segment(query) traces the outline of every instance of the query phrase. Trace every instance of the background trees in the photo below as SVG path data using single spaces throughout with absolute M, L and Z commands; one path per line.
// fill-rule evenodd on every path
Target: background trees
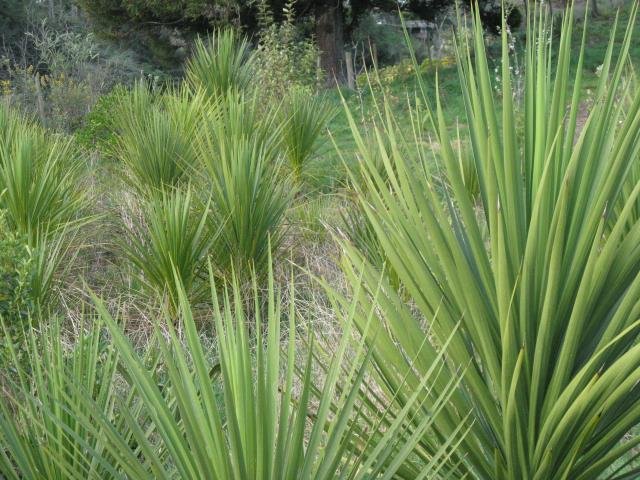
M 327 76 L 327 83 L 341 82 L 345 79 L 344 64 L 344 48 L 363 15 L 372 11 L 382 11 L 393 12 L 399 9 L 420 19 L 433 20 L 447 7 L 455 3 L 451 0 L 410 0 L 406 3 L 395 0 L 256 0 L 252 2 L 242 2 L 238 0 L 188 0 L 181 2 L 166 0 L 77 0 L 99 28 L 113 36 L 129 35 L 144 36 L 146 44 L 159 55 L 162 46 L 169 51 L 173 48 L 175 54 L 163 59 L 166 63 L 179 62 L 186 52 L 184 47 L 188 39 L 198 34 L 206 33 L 216 26 L 231 24 L 242 27 L 249 36 L 255 39 L 259 36 L 259 20 L 260 4 L 269 8 L 278 22 L 289 10 L 294 9 L 296 17 L 306 35 L 314 35 L 320 51 L 320 66 Z M 478 0 L 482 5 L 483 19 L 492 28 L 499 20 L 500 2 Z

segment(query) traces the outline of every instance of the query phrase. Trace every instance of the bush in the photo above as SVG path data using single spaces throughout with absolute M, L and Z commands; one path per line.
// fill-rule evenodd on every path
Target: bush
M 445 376 L 457 377 L 456 365 L 468 365 L 460 389 L 446 406 L 448 420 L 436 423 L 439 435 L 446 436 L 470 415 L 472 420 L 468 433 L 450 457 L 458 470 L 456 479 L 465 475 L 483 479 L 557 479 L 634 478 L 638 473 L 631 464 L 638 439 L 625 440 L 625 435 L 640 422 L 640 324 L 638 320 L 640 289 L 639 223 L 635 214 L 640 188 L 636 178 L 633 189 L 625 188 L 637 164 L 640 147 L 640 92 L 621 83 L 638 7 L 635 3 L 625 38 L 614 55 L 614 36 L 604 62 L 596 101 L 582 130 L 577 129 L 586 34 L 579 52 L 570 52 L 575 21 L 572 9 L 563 18 L 557 51 L 549 47 L 549 30 L 543 20 L 528 27 L 525 57 L 525 87 L 522 105 L 514 103 L 507 29 L 503 21 L 501 72 L 502 98 L 495 101 L 481 27 L 476 13 L 472 57 L 463 43 L 458 59 L 472 156 L 479 195 L 474 199 L 443 112 L 436 85 L 434 108 L 426 92 L 421 103 L 426 109 L 416 114 L 434 129 L 438 164 L 446 174 L 449 189 L 439 189 L 440 177 L 431 175 L 426 163 L 416 168 L 394 147 L 385 166 L 388 180 L 382 178 L 352 119 L 352 129 L 360 146 L 367 198 L 361 204 L 404 290 L 399 291 L 380 277 L 378 269 L 362 263 L 364 255 L 349 247 L 344 269 L 358 290 L 363 277 L 372 296 L 378 291 L 381 311 L 368 341 L 385 385 L 402 384 L 405 397 L 417 380 L 399 376 L 396 370 L 416 365 L 418 374 L 427 368 L 454 331 L 447 357 L 453 367 Z M 428 151 L 418 134 L 410 143 L 395 133 L 393 115 L 388 104 L 387 130 L 393 144 L 412 145 L 424 159 Z M 443 448 L 438 436 L 422 438 L 419 449 L 426 458 Z M 362 310 L 368 311 L 372 297 L 361 294 Z M 363 332 L 370 328 L 366 315 L 359 320 Z M 543 18 L 540 10 L 533 10 L 532 18 Z M 518 116 L 522 115 L 524 126 L 516 129 Z M 410 305 L 403 303 L 403 294 L 410 295 Z M 577 70 L 572 69 L 573 58 L 578 59 Z M 406 478 L 416 478 L 419 468 Z M 632 102 L 620 101 L 631 94 Z M 619 200 L 624 207 L 612 208 Z
M 31 257 L 25 237 L 10 231 L 6 223 L 4 211 L 0 210 L 0 279 L 0 316 L 7 318 L 23 318 L 27 311 L 32 306 L 29 295 L 29 279 L 31 268 Z
M 286 156 L 296 181 L 301 182 L 306 164 L 315 152 L 321 134 L 325 132 L 327 125 L 334 114 L 334 110 L 324 97 L 318 96 L 310 96 L 303 91 L 295 89 L 289 92 L 287 97 L 284 101 L 284 106 L 282 110 L 283 117 L 282 138 Z
M 143 203 L 143 225 L 138 225 L 135 230 L 129 232 L 128 242 L 123 245 L 126 255 L 135 266 L 140 274 L 141 283 L 147 286 L 153 294 L 161 298 L 166 297 L 173 312 L 177 312 L 178 292 L 174 290 L 176 277 L 190 298 L 201 298 L 198 292 L 202 293 L 202 282 L 197 283 L 205 269 L 205 257 L 209 250 L 213 239 L 207 225 L 209 214 L 209 205 L 198 209 L 191 190 L 187 189 L 183 192 L 176 190 L 159 193 Z
M 158 348 L 141 357 L 101 301 L 96 300 L 99 319 L 77 342 L 69 354 L 63 350 L 64 341 L 58 321 L 39 338 L 32 330 L 29 353 L 32 375 L 20 367 L 8 400 L 0 402 L 0 471 L 10 479 L 42 478 L 41 471 L 46 468 L 46 478 L 179 478 L 189 479 L 218 478 L 228 480 L 301 478 L 308 479 L 351 478 L 361 480 L 391 476 L 400 471 L 419 437 L 407 437 L 406 426 L 421 395 L 430 392 L 427 383 L 438 375 L 437 362 L 407 401 L 408 409 L 396 413 L 397 422 L 386 422 L 386 411 L 373 410 L 365 381 L 370 360 L 361 338 L 354 335 L 350 308 L 341 313 L 346 328 L 331 358 L 321 367 L 314 360 L 323 353 L 310 342 L 303 366 L 296 365 L 300 352 L 296 337 L 298 314 L 293 300 L 288 310 L 280 301 L 284 295 L 276 289 L 270 276 L 266 292 L 260 295 L 254 282 L 251 313 L 243 307 L 242 292 L 235 282 L 225 293 L 222 305 L 212 296 L 217 358 L 213 361 L 207 356 L 184 291 L 178 286 L 182 339 L 170 318 L 166 318 L 166 338 L 157 322 Z M 436 407 L 432 417 L 423 419 L 417 432 L 427 436 L 440 408 Z M 116 380 L 118 370 L 124 372 L 123 386 L 131 393 L 120 403 Z M 281 350 L 282 324 L 289 325 L 285 351 Z M 452 382 L 450 389 L 434 401 L 443 406 L 456 383 Z M 311 378 L 318 367 L 324 371 L 324 378 L 316 383 Z M 428 465 L 435 476 L 442 460 L 436 458 Z M 100 331 L 105 324 L 112 339 L 107 343 Z M 248 333 L 251 327 L 256 333 L 255 342 Z M 286 297 L 294 299 L 292 286 Z
M 266 0 L 261 0 L 259 4 L 261 10 L 259 39 L 256 54 L 256 85 L 260 85 L 260 95 L 264 102 L 270 102 L 277 105 L 293 91 L 302 91 L 309 95 L 316 93 L 323 76 L 318 67 L 319 51 L 313 40 L 303 37 L 296 22 L 295 11 L 295 0 L 288 0 L 283 7 L 283 22 L 275 23 L 271 12 L 266 4 Z
M 136 191 L 144 196 L 151 195 L 165 187 L 178 186 L 196 165 L 196 154 L 193 144 L 193 135 L 207 108 L 207 101 L 203 94 L 192 96 L 185 91 L 162 95 L 144 83 L 138 83 L 131 92 L 127 92 L 119 97 L 113 123 L 115 130 L 115 140 L 112 145 L 111 154 L 123 162 L 125 179 Z
M 4 139 L 0 146 L 0 190 L 4 192 L 0 200 L 0 208 L 4 208 L 9 226 L 28 237 L 30 246 L 35 246 L 40 237 L 59 233 L 78 220 L 85 205 L 85 198 L 78 184 L 83 165 L 83 159 L 71 140 L 53 136 L 36 126 L 19 121 L 19 126 L 9 138 Z
M 360 16 L 352 36 L 352 40 L 368 63 L 372 64 L 371 49 L 375 50 L 379 67 L 394 65 L 409 58 L 411 49 L 415 52 L 416 56 L 421 59 L 427 57 L 429 53 L 427 45 L 410 36 L 411 45 L 407 45 L 397 14 L 390 14 L 374 11 L 370 11 Z
M 116 134 L 117 126 L 114 118 L 116 114 L 120 100 L 126 93 L 124 86 L 118 85 L 109 92 L 100 96 L 91 110 L 84 118 L 81 126 L 74 134 L 75 139 L 79 145 L 88 150 L 96 149 L 103 152 L 113 151 L 116 140 Z
M 71 341 L 73 348 L 66 349 L 70 339 L 62 332 L 60 319 L 52 318 L 40 331 L 33 328 L 26 331 L 26 340 L 20 350 L 10 347 L 8 368 L 2 372 L 11 372 L 11 376 L 0 377 L 3 384 L 3 399 L 0 403 L 0 470 L 4 478 L 15 480 L 24 478 L 37 479 L 70 479 L 87 478 L 116 479 L 121 477 L 109 463 L 115 462 L 104 449 L 115 431 L 121 433 L 126 442 L 132 441 L 132 433 L 124 419 L 116 421 L 109 429 L 102 430 L 94 424 L 87 424 L 87 418 L 103 415 L 112 418 L 114 410 L 127 409 L 129 415 L 137 417 L 139 410 L 133 394 L 122 394 L 116 388 L 116 377 L 118 358 L 114 349 L 106 343 L 103 331 L 97 321 L 88 333 L 84 331 L 85 323 L 81 321 L 79 337 Z M 0 319 L 3 335 L 8 334 L 7 322 Z
M 6 366 L 9 355 L 9 343 L 18 346 L 22 344 L 25 325 L 29 312 L 33 310 L 34 304 L 31 297 L 30 286 L 32 271 L 32 257 L 29 250 L 26 237 L 17 234 L 9 229 L 6 223 L 4 211 L 0 209 L 0 316 L 7 326 L 7 332 L 0 338 L 0 365 Z
M 185 77 L 193 89 L 203 89 L 208 95 L 214 98 L 230 91 L 239 92 L 245 91 L 254 83 L 254 72 L 253 67 L 255 59 L 250 49 L 248 41 L 244 37 L 240 37 L 232 28 L 218 29 L 206 40 L 198 38 L 196 42 L 194 55 L 187 61 Z
M 276 114 L 259 114 L 257 99 L 236 94 L 227 96 L 218 106 L 207 125 L 202 128 L 198 143 L 199 157 L 206 173 L 204 190 L 210 193 L 213 220 L 210 227 L 220 234 L 215 244 L 214 265 L 217 273 L 228 278 L 233 269 L 245 282 L 253 270 L 260 278 L 265 274 L 270 251 L 277 252 L 284 234 L 284 216 L 296 191 L 282 172 L 283 163 L 280 130 Z
M 82 227 L 91 222 L 92 218 L 87 215 L 87 198 L 80 184 L 84 166 L 84 158 L 70 139 L 54 135 L 7 109 L 0 108 L 0 193 L 0 208 L 3 212 L 4 220 L 10 232 L 25 240 L 31 260 L 31 274 L 29 278 L 29 289 L 32 302 L 38 308 L 44 306 L 51 297 L 57 276 L 69 266 L 75 254 L 72 247 L 74 234 Z

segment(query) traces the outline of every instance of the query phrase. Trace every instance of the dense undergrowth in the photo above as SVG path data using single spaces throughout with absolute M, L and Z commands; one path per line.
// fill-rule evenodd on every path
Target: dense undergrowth
M 591 38 L 570 7 L 552 28 L 548 9 L 531 7 L 518 41 L 505 25 L 497 42 L 486 39 L 475 14 L 448 60 L 421 65 L 412 57 L 410 95 L 395 88 L 406 67 L 369 74 L 360 95 L 343 91 L 313 96 L 307 87 L 266 94 L 253 80 L 261 53 L 230 29 L 199 42 L 181 85 L 163 86 L 143 81 L 103 97 L 83 129 L 72 137 L 48 130 L 11 108 L 0 108 L 0 363 L 0 476 L 13 479 L 160 478 L 278 479 L 389 478 L 418 479 L 628 479 L 638 477 L 640 384 L 640 92 L 634 71 L 638 6 L 634 3 L 619 20 L 601 57 L 588 48 Z M 326 173 L 339 164 L 342 175 Z

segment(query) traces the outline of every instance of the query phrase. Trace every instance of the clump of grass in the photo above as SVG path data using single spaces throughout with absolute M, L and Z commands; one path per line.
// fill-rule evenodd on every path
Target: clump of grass
M 198 38 L 196 42 L 194 54 L 187 63 L 186 70 L 186 79 L 194 89 L 203 89 L 209 96 L 214 98 L 226 94 L 231 91 L 240 92 L 248 90 L 253 80 L 255 57 L 251 52 L 249 44 L 246 38 L 240 36 L 231 28 L 217 29 L 212 35 L 205 40 Z
M 178 189 L 162 192 L 144 202 L 142 209 L 144 224 L 136 226 L 135 231 L 130 231 L 128 242 L 123 244 L 125 254 L 135 267 L 142 284 L 147 286 L 148 290 L 161 297 L 166 297 L 174 312 L 177 308 L 178 295 L 174 288 L 176 284 L 175 280 L 176 276 L 191 299 L 202 298 L 203 286 L 201 279 L 205 267 L 206 257 L 213 241 L 211 230 L 207 226 L 209 215 L 209 205 L 199 206 L 190 187 L 183 191 Z
M 283 116 L 282 141 L 290 167 L 296 180 L 301 183 L 306 164 L 312 157 L 317 148 L 320 136 L 325 130 L 328 123 L 335 113 L 334 108 L 327 102 L 325 98 L 319 95 L 313 96 L 301 90 L 294 90 L 284 101 L 284 106 L 282 112 Z
M 193 94 L 182 91 L 162 95 L 152 92 L 146 84 L 139 83 L 131 91 L 122 95 L 117 108 L 115 126 L 117 133 L 111 154 L 123 162 L 125 169 L 125 177 L 130 185 L 144 196 L 156 193 L 165 187 L 176 187 L 190 174 L 197 163 L 196 152 L 193 147 L 193 137 L 202 115 L 206 114 L 208 103 L 203 94 Z

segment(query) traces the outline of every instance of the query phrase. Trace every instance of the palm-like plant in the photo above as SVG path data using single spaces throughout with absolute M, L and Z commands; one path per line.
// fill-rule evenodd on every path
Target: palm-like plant
M 250 51 L 250 46 L 246 38 L 240 36 L 231 28 L 216 30 L 206 41 L 198 38 L 196 42 L 194 56 L 187 61 L 186 72 L 187 81 L 196 89 L 202 89 L 210 96 L 215 98 L 221 95 L 226 95 L 229 91 L 242 92 L 249 88 L 253 79 L 254 56 Z
M 70 247 L 73 234 L 92 220 L 86 213 L 87 198 L 80 185 L 85 160 L 71 140 L 53 135 L 14 112 L 0 108 L 0 207 L 3 211 L 8 227 L 24 236 L 29 247 L 33 270 L 28 280 L 31 299 L 36 306 L 43 305 L 51 295 L 55 278 L 64 263 L 70 264 Z
M 151 291 L 162 296 L 166 295 L 175 312 L 177 305 L 178 297 L 174 287 L 176 276 L 191 299 L 198 298 L 203 284 L 197 282 L 206 268 L 206 256 L 212 243 L 212 231 L 206 227 L 209 216 L 209 205 L 199 208 L 194 199 L 191 188 L 184 190 L 163 191 L 144 203 L 143 212 L 144 224 L 130 233 L 127 243 L 123 244 L 126 255 L 136 268 L 143 284 L 148 286 Z
M 417 439 L 426 433 L 446 402 L 452 388 L 438 399 L 432 416 L 423 418 L 417 435 L 408 436 L 405 425 L 412 406 L 430 390 L 425 385 L 439 373 L 438 362 L 423 378 L 404 411 L 398 412 L 394 422 L 383 423 L 384 411 L 373 418 L 362 419 L 362 391 L 369 358 L 362 339 L 353 341 L 351 313 L 345 311 L 344 334 L 326 368 L 323 382 L 314 382 L 315 361 L 312 341 L 304 366 L 297 366 L 296 322 L 299 314 L 293 302 L 286 313 L 270 275 L 266 295 L 259 295 L 254 283 L 253 319 L 244 308 L 243 291 L 236 282 L 231 292 L 225 290 L 223 306 L 218 304 L 216 288 L 212 285 L 213 312 L 218 356 L 217 362 L 211 362 L 203 346 L 184 292 L 179 286 L 180 314 L 185 337 L 181 339 L 170 321 L 166 340 L 161 334 L 159 365 L 166 369 L 166 384 L 160 388 L 153 373 L 138 356 L 118 325 L 99 301 L 98 310 L 108 327 L 132 387 L 139 395 L 153 424 L 155 437 L 146 434 L 132 416 L 126 416 L 129 431 L 133 432 L 139 449 L 131 449 L 126 441 L 113 441 L 107 445 L 106 452 L 117 461 L 118 467 L 131 478 L 141 478 L 135 469 L 145 464 L 153 478 L 274 479 L 391 478 L 410 454 Z M 288 321 L 289 336 L 283 352 L 280 345 L 282 320 Z M 112 430 L 108 417 L 97 415 L 98 430 Z M 250 339 L 248 323 L 255 329 L 255 342 Z
M 328 122 L 334 114 L 334 110 L 324 97 L 310 95 L 306 92 L 295 89 L 285 101 L 282 113 L 284 117 L 282 132 L 283 143 L 290 166 L 297 181 L 301 181 L 305 165 L 312 156 L 317 145 L 319 137 L 326 127 Z
M 380 376 L 387 385 L 397 385 L 396 369 L 414 357 L 418 373 L 428 366 L 459 321 L 461 329 L 450 344 L 447 356 L 455 364 L 469 365 L 461 386 L 436 422 L 436 430 L 445 437 L 469 410 L 475 420 L 453 459 L 460 459 L 460 473 L 483 479 L 554 479 L 636 478 L 639 470 L 628 467 L 640 436 L 621 443 L 625 433 L 640 422 L 640 222 L 633 214 L 640 191 L 640 183 L 625 191 L 624 186 L 640 155 L 640 92 L 621 83 L 638 7 L 635 3 L 617 59 L 613 37 L 604 60 L 596 101 L 582 130 L 577 127 L 586 32 L 579 52 L 575 81 L 571 81 L 573 9 L 563 16 L 557 48 L 549 39 L 545 10 L 532 9 L 528 14 L 524 98 L 521 106 L 513 99 L 507 31 L 503 23 L 501 75 L 503 94 L 498 102 L 494 96 L 482 32 L 475 13 L 472 45 L 459 45 L 458 60 L 473 162 L 478 175 L 479 201 L 470 198 L 438 96 L 434 109 L 429 108 L 425 85 L 420 81 L 424 110 L 415 113 L 416 140 L 423 138 L 421 123 L 425 117 L 438 137 L 438 163 L 447 175 L 449 188 L 442 190 L 427 168 L 414 168 L 399 152 L 405 141 L 388 127 L 392 149 L 381 152 L 386 176 L 380 175 L 354 120 L 351 125 L 363 159 L 363 177 L 368 201 L 362 203 L 388 259 L 412 300 L 413 310 L 404 304 L 402 295 L 383 281 L 379 298 L 382 328 L 368 338 Z M 361 273 L 361 255 L 350 248 L 345 270 L 355 283 L 361 274 L 373 292 L 380 284 L 377 271 L 367 266 Z M 433 452 L 440 444 L 438 436 L 422 438 L 418 451 Z M 417 140 L 418 157 L 428 159 L 427 151 Z M 517 116 L 522 115 L 524 130 L 515 129 Z M 408 379 L 406 395 L 417 380 Z M 427 335 L 422 319 L 426 319 L 430 330 Z M 630 94 L 631 102 L 617 101 Z M 611 208 L 620 200 L 622 208 Z
M 202 115 L 206 115 L 209 102 L 202 93 L 192 93 L 185 90 L 163 95 L 150 91 L 147 85 L 138 83 L 131 91 L 121 96 L 114 124 L 117 130 L 116 142 L 113 147 L 112 155 L 123 162 L 125 169 L 125 177 L 138 192 L 146 196 L 156 193 L 164 187 L 172 187 L 178 185 L 196 164 L 196 153 L 193 147 L 193 136 Z
M 85 206 L 84 197 L 78 185 L 79 177 L 83 164 L 82 157 L 69 140 L 48 135 L 40 127 L 24 123 L 0 143 L 0 207 L 6 210 L 8 223 L 18 231 L 28 236 L 30 243 L 35 244 L 40 235 L 52 235 L 67 228 L 79 218 L 79 214 Z
M 299 316 L 294 300 L 285 312 L 271 275 L 265 295 L 258 294 L 255 284 L 251 319 L 244 308 L 243 291 L 235 282 L 231 291 L 225 290 L 223 305 L 218 305 L 216 288 L 212 283 L 213 321 L 216 332 L 217 359 L 213 362 L 198 333 L 184 289 L 177 285 L 183 337 L 179 336 L 170 313 L 157 324 L 157 343 L 141 357 L 101 301 L 96 299 L 98 318 L 92 318 L 92 329 L 68 352 L 57 320 L 41 336 L 30 329 L 26 363 L 12 350 L 14 379 L 7 378 L 0 407 L 0 474 L 9 479 L 154 478 L 203 479 L 355 479 L 392 478 L 410 456 L 418 439 L 428 433 L 459 381 L 455 379 L 434 399 L 430 416 L 421 416 L 419 428 L 411 434 L 407 430 L 408 419 L 420 400 L 433 394 L 428 384 L 439 377 L 445 349 L 425 375 L 403 409 L 388 420 L 384 409 L 371 409 L 375 393 L 366 387 L 370 356 L 361 337 L 352 336 L 355 305 L 340 311 L 345 328 L 328 364 L 316 365 L 316 350 L 311 340 L 304 364 L 299 366 L 296 333 Z M 429 464 L 434 479 L 449 456 L 445 453 Z M 282 322 L 289 322 L 289 336 L 282 349 Z M 121 402 L 116 399 L 123 388 L 130 392 Z M 250 338 L 249 323 L 257 336 Z M 322 380 L 312 378 L 321 371 Z M 287 298 L 296 297 L 292 289 Z
M 214 252 L 214 265 L 219 275 L 229 275 L 234 268 L 237 275 L 247 280 L 253 270 L 259 275 L 265 275 L 270 250 L 276 252 L 282 239 L 284 231 L 283 224 L 284 215 L 294 194 L 294 190 L 282 172 L 282 159 L 279 154 L 280 138 L 279 132 L 280 128 L 275 115 L 259 116 L 256 112 L 255 98 L 247 99 L 242 95 L 228 95 L 219 105 L 208 123 L 201 130 L 198 140 L 199 157 L 206 173 L 205 180 L 206 188 L 210 191 L 213 216 L 212 228 L 220 233 Z
M 3 394 L 0 403 L 0 475 L 8 479 L 61 480 L 95 478 L 120 478 L 114 468 L 105 460 L 109 457 L 104 447 L 107 436 L 94 427 L 84 425 L 94 409 L 110 416 L 116 404 L 115 382 L 118 360 L 115 350 L 106 343 L 99 327 L 94 327 L 88 335 L 83 332 L 74 349 L 69 352 L 57 318 L 41 334 L 31 327 L 24 333 L 27 339 L 20 352 L 9 344 L 10 361 L 2 376 Z M 130 408 L 134 416 L 137 409 L 131 395 L 128 400 L 122 402 L 122 407 Z M 3 334 L 8 335 L 7 325 L 2 320 Z M 122 437 L 126 439 L 126 432 L 120 430 Z M 114 428 L 125 424 L 117 421 Z
M 13 139 L 15 134 L 25 125 L 30 125 L 28 121 L 17 112 L 11 110 L 5 106 L 0 106 L 0 144 L 5 144 L 10 143 Z

